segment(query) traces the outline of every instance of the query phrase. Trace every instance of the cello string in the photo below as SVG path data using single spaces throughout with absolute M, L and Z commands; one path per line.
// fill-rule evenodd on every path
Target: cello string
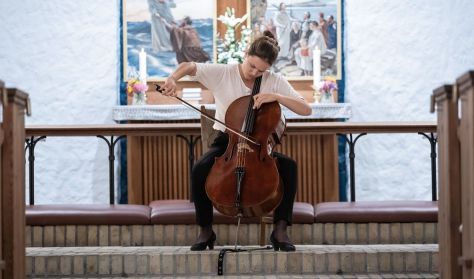
M 248 137 L 249 137 L 254 128 L 256 111 L 257 110 L 253 109 L 254 101 L 253 97 L 259 92 L 260 87 L 262 79 L 261 75 L 260 77 L 259 76 L 255 81 L 255 83 L 253 87 L 251 96 L 249 103 L 245 120 L 244 134 Z M 246 155 L 248 152 L 248 150 L 244 148 L 242 151 L 242 157 L 241 166 L 245 166 L 246 160 Z
M 215 118 L 195 107 L 181 98 L 177 96 L 171 97 L 173 96 L 165 96 L 171 98 L 175 98 L 177 99 L 185 105 L 194 110 L 195 110 L 201 114 L 201 115 L 210 120 L 218 123 L 222 125 L 231 132 L 239 136 L 240 137 L 244 138 L 250 142 L 258 146 L 259 146 L 259 143 L 258 143 L 252 139 L 237 131 L 232 128 L 228 127 L 225 123 Z M 163 90 L 160 85 L 155 83 L 157 93 L 158 92 L 162 94 Z

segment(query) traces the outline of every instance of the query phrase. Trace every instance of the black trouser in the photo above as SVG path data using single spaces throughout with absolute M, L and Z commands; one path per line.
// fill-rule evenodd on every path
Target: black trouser
M 213 208 L 212 203 L 208 197 L 205 190 L 205 183 L 208 175 L 214 163 L 216 157 L 220 156 L 225 152 L 228 142 L 228 135 L 224 133 L 220 132 L 208 152 L 201 157 L 194 165 L 192 172 L 192 191 L 196 212 L 196 221 L 199 226 L 208 226 L 212 224 L 213 220 Z M 297 177 L 297 169 L 296 162 L 292 159 L 279 153 L 274 152 L 273 155 L 278 160 L 278 170 L 283 182 L 283 197 L 281 202 L 274 212 L 274 222 L 281 220 L 286 220 L 290 226 L 292 221 L 293 206 L 296 193 Z

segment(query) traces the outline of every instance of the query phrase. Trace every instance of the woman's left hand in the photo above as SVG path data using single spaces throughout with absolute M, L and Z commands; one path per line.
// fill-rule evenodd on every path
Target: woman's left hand
M 271 102 L 278 101 L 278 94 L 266 93 L 259 93 L 253 97 L 254 99 L 254 104 L 253 109 L 259 109 L 262 104 Z

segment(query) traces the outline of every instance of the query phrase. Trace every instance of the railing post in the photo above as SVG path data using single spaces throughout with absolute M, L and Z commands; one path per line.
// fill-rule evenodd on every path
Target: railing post
M 181 135 L 177 135 L 177 137 L 182 139 L 186 142 L 188 149 L 189 172 L 189 183 L 188 188 L 190 200 L 190 202 L 191 202 L 195 201 L 193 199 L 191 185 L 192 177 L 192 171 L 195 159 L 195 156 L 194 149 L 197 142 L 201 137 L 202 136 L 197 136 L 195 139 L 193 135 L 188 136 L 190 137 L 188 138 L 185 136 Z
M 347 135 L 342 135 L 344 136 L 346 141 L 349 146 L 349 152 L 350 180 L 350 201 L 353 202 L 356 200 L 355 185 L 355 145 L 358 139 L 363 136 L 367 134 L 368 133 L 363 133 L 359 134 L 354 140 L 351 132 L 348 139 Z
M 458 112 L 456 99 L 453 95 L 453 85 L 445 85 L 434 90 L 432 102 L 432 110 L 434 113 L 434 103 L 436 103 L 438 123 L 437 130 L 438 135 L 439 157 L 439 204 L 438 222 L 439 234 L 440 272 L 441 278 L 461 278 L 461 270 L 457 262 L 458 257 L 461 255 L 461 238 L 458 231 L 461 220 L 461 204 L 458 202 L 461 200 L 460 183 L 460 157 L 459 143 L 457 133 Z
M 29 176 L 29 203 L 30 205 L 34 205 L 34 194 L 35 190 L 34 185 L 34 174 L 35 148 L 37 143 L 41 140 L 42 140 L 46 138 L 46 136 L 41 136 L 36 139 L 33 135 L 30 139 L 26 139 L 26 145 L 25 150 L 29 151 L 28 152 Z
M 1 195 L 2 233 L 2 255 L 5 260 L 5 268 L 3 272 L 4 278 L 25 278 L 25 173 L 25 162 L 24 149 L 25 131 L 24 118 L 28 95 L 16 89 L 5 89 L 3 93 L 4 106 L 3 111 L 3 117 L 4 141 L 2 147 L 2 172 Z
M 96 136 L 102 139 L 107 143 L 108 147 L 109 155 L 108 160 L 109 158 L 109 204 L 111 205 L 115 204 L 115 177 L 114 172 L 115 152 L 115 146 L 117 142 L 126 136 L 122 135 L 118 137 L 114 140 L 114 136 L 111 136 L 110 141 L 105 137 L 101 135 Z
M 462 240 L 462 257 L 460 257 L 458 262 L 462 267 L 462 278 L 474 278 L 473 262 L 474 260 L 474 71 L 471 71 L 458 78 L 456 82 L 459 94 L 460 106 L 461 111 L 459 125 L 458 134 L 460 143 L 461 173 L 461 200 L 461 204 Z
M 429 137 L 426 133 L 420 132 L 418 134 L 422 135 L 427 138 L 430 143 L 431 151 L 430 158 L 431 156 L 431 164 L 432 192 L 432 201 L 437 201 L 437 188 L 436 169 L 436 159 L 437 155 L 436 153 L 437 137 L 432 133 L 431 132 Z

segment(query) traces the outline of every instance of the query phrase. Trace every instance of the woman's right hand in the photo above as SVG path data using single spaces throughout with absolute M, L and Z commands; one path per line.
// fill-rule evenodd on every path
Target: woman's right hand
M 176 89 L 177 88 L 176 84 L 176 80 L 171 76 L 169 76 L 165 81 L 163 88 L 162 94 L 168 96 L 176 97 L 177 96 Z

